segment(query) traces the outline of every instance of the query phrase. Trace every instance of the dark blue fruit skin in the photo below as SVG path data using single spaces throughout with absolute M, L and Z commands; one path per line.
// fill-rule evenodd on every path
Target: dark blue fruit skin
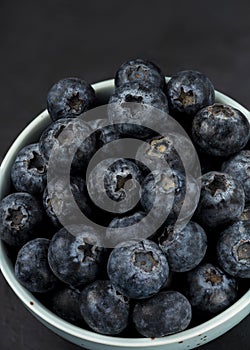
M 0 236 L 2 240 L 11 246 L 20 247 L 26 243 L 30 240 L 36 237 L 36 231 L 40 224 L 42 223 L 44 215 L 42 207 L 36 198 L 30 194 L 22 192 L 13 193 L 4 198 L 0 203 Z
M 192 309 L 187 297 L 176 291 L 165 291 L 159 293 L 148 300 L 137 302 L 133 311 L 133 321 L 138 332 L 145 337 L 150 337 L 152 338 L 165 336 L 185 330 L 188 326 L 192 317 Z
M 18 253 L 17 258 L 15 265 L 15 275 L 19 282 L 27 289 L 31 292 L 36 293 L 45 293 L 50 291 L 55 288 L 57 283 L 57 279 L 52 272 L 49 266 L 47 258 L 50 240 L 43 238 L 37 238 L 25 244 Z
M 50 181 L 50 193 L 47 186 L 45 190 L 43 196 L 43 205 L 45 210 L 48 217 L 55 227 L 60 228 L 62 224 L 61 225 L 60 219 L 66 220 L 68 224 L 77 224 L 78 217 L 74 207 L 71 198 L 73 194 L 74 200 L 83 213 L 88 216 L 92 216 L 92 209 L 85 182 L 83 178 L 77 177 L 71 177 L 70 182 L 70 186 L 66 185 L 66 180 L 62 177 L 56 177 Z M 57 214 L 55 213 L 54 208 L 57 210 Z M 52 197 L 53 199 L 53 207 L 52 204 Z M 59 213 L 59 217 L 56 215 Z
M 122 294 L 130 298 L 141 299 L 149 297 L 157 293 L 166 281 L 169 273 L 169 269 L 167 260 L 161 249 L 153 242 L 148 240 L 144 240 L 139 242 L 127 241 L 125 246 L 118 246 L 113 249 L 109 257 L 107 269 L 109 278 L 116 289 Z
M 224 271 L 230 275 L 235 277 L 246 278 L 250 278 L 250 221 L 239 221 L 228 227 L 222 232 L 220 233 L 219 238 L 217 244 L 217 257 L 219 264 Z
M 84 323 L 82 317 L 79 306 L 80 302 L 80 291 L 75 288 L 66 286 L 61 289 L 54 291 L 51 297 L 50 302 L 51 308 L 54 313 L 63 319 L 71 323 L 75 324 L 80 325 Z
M 198 266 L 196 269 L 195 269 L 187 273 L 187 289 L 186 294 L 192 306 L 202 311 L 214 314 L 222 311 L 232 304 L 236 300 L 237 296 L 237 284 L 236 280 L 232 277 L 226 275 L 222 270 L 215 266 L 209 263 Z
M 211 106 L 206 107 L 200 110 L 194 117 L 192 127 L 192 132 L 193 140 L 200 150 L 206 154 L 217 156 L 229 156 L 239 151 L 245 147 L 249 139 L 250 127 L 248 120 L 245 115 L 238 110 L 230 106 L 216 103 Z
M 222 166 L 221 171 L 227 173 L 240 182 L 244 189 L 245 195 L 245 200 L 246 202 L 250 202 L 250 150 L 242 150 L 237 154 L 228 159 L 227 161 L 223 162 Z
M 127 83 L 136 82 L 140 82 L 151 83 L 153 87 L 158 87 L 163 89 L 165 85 L 165 80 L 164 76 L 159 67 L 150 61 L 145 60 L 141 59 L 132 59 L 123 63 L 119 68 L 116 73 L 115 78 L 115 86 L 118 87 Z
M 98 239 L 92 228 L 86 226 L 80 229 L 82 231 L 75 236 L 64 228 L 58 231 L 53 237 L 49 247 L 48 258 L 49 264 L 54 274 L 63 282 L 75 287 L 83 285 L 95 280 L 103 267 L 104 253 L 104 249 L 97 245 Z M 94 244 L 89 244 L 90 240 Z
M 115 335 L 120 333 L 127 327 L 129 318 L 129 300 L 115 290 L 110 281 L 106 280 L 97 280 L 90 284 L 83 289 L 80 300 L 80 310 L 83 318 L 90 328 L 99 333 L 109 335 Z
M 206 252 L 207 246 L 207 237 L 205 232 L 201 226 L 194 222 L 190 221 L 183 229 L 178 229 L 173 225 L 165 226 L 164 230 L 162 234 L 158 239 L 159 241 L 159 245 L 165 254 L 167 258 L 169 265 L 171 271 L 176 272 L 185 272 L 190 270 L 198 266 L 204 257 Z
M 225 173 L 212 171 L 203 175 L 201 179 L 201 189 L 200 200 L 195 214 L 197 220 L 206 226 L 212 228 L 229 223 L 240 217 L 244 209 L 245 201 L 245 196 L 243 188 L 238 182 L 229 175 Z
M 47 172 L 47 166 L 45 161 L 40 152 L 39 146 L 38 142 L 24 147 L 18 154 L 12 166 L 11 171 L 11 177 L 12 183 L 17 191 L 23 192 L 27 192 L 34 195 L 41 194 L 44 190 L 46 186 Z
M 169 106 L 170 114 L 174 116 L 182 114 L 188 117 L 193 116 L 202 108 L 206 106 L 210 105 L 214 103 L 215 97 L 214 88 L 210 80 L 202 73 L 196 71 L 188 70 L 184 70 L 186 71 L 181 71 L 171 77 L 171 78 L 167 84 L 166 92 L 168 100 Z
M 61 118 L 66 118 L 75 117 L 79 115 L 92 107 L 94 103 L 95 99 L 95 92 L 89 83 L 81 79 L 72 77 L 74 78 L 66 78 L 59 81 L 53 85 L 48 94 L 47 99 L 47 108 L 51 118 L 53 121 L 57 120 Z
M 58 173 L 64 172 L 69 162 L 72 158 L 71 169 L 73 173 L 82 173 L 87 165 L 89 160 L 95 152 L 96 148 L 96 138 L 94 134 L 92 134 L 92 130 L 89 124 L 80 118 L 69 119 L 63 118 L 51 124 L 45 129 L 40 138 L 39 143 L 40 151 L 46 162 L 49 163 L 50 169 L 48 170 Z M 53 149 L 53 160 L 52 165 L 49 161 Z M 78 150 L 76 146 L 76 142 L 80 144 Z M 86 136 L 91 134 L 91 136 L 86 138 Z
M 141 139 L 145 139 L 152 136 L 152 132 L 150 129 L 146 130 L 143 126 L 149 126 L 150 120 L 152 124 L 152 117 L 153 113 L 158 113 L 160 115 L 160 111 L 165 112 L 161 114 L 162 122 L 166 121 L 168 110 L 168 104 L 166 96 L 159 88 L 156 88 L 149 84 L 137 82 L 132 82 L 134 83 L 125 84 L 116 89 L 109 99 L 108 114 L 110 123 L 123 123 L 117 126 L 120 133 L 126 135 L 130 135 L 133 137 L 137 137 Z M 154 110 L 154 108 L 159 110 Z

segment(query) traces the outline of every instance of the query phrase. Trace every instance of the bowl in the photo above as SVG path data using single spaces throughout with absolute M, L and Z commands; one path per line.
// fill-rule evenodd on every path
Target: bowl
M 126 350 L 138 349 L 159 350 L 169 350 L 191 349 L 202 345 L 220 336 L 235 326 L 250 313 L 250 290 L 243 295 L 238 301 L 221 313 L 209 320 L 199 325 L 176 334 L 160 338 L 126 338 L 107 336 L 86 330 L 73 325 L 65 321 L 57 316 L 49 310 L 16 280 L 14 273 L 13 265 L 9 257 L 5 244 L 0 241 L 0 268 L 5 278 L 12 289 L 28 310 L 43 324 L 48 328 L 60 336 L 77 345 L 92 350 L 109 350 L 113 349 Z M 11 166 L 19 150 L 27 144 L 37 141 L 41 133 L 44 129 L 51 121 L 47 111 L 45 110 L 26 127 L 17 138 L 10 148 L 3 161 L 0 168 L 0 200 L 10 192 L 10 172 Z M 108 98 L 114 89 L 114 80 L 112 79 L 93 84 L 98 99 L 102 104 L 107 102 Z M 250 113 L 245 108 L 235 101 L 222 93 L 216 91 L 216 101 L 233 106 L 241 111 L 250 119 Z

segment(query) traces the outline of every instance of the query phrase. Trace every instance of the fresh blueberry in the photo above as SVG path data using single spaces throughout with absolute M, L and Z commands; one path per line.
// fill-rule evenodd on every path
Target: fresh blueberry
M 51 297 L 50 302 L 51 310 L 57 315 L 63 319 L 73 324 L 82 325 L 83 321 L 79 306 L 80 304 L 80 293 L 81 293 L 78 289 L 68 286 L 61 289 L 54 291 Z
M 107 269 L 111 282 L 120 293 L 130 298 L 141 299 L 149 297 L 157 293 L 168 278 L 169 269 L 167 260 L 162 250 L 154 242 L 147 240 L 137 242 L 129 241 L 124 244 L 119 245 L 113 249 L 109 257 Z
M 90 176 L 87 182 L 91 198 L 94 196 L 94 202 L 104 209 L 115 213 L 123 213 L 128 211 L 133 208 L 136 203 L 139 199 L 139 185 L 142 180 L 141 172 L 138 166 L 131 160 L 123 158 L 114 159 L 111 165 L 109 159 L 102 162 L 93 174 L 93 176 Z
M 140 82 L 151 83 L 153 87 L 158 87 L 163 89 L 165 85 L 165 80 L 164 76 L 159 67 L 150 61 L 145 60 L 141 59 L 131 59 L 131 60 L 124 62 L 119 68 L 116 73 L 115 78 L 115 86 L 118 87 L 127 83 L 136 82 Z
M 194 117 L 192 127 L 192 133 L 193 139 L 197 146 L 206 154 L 210 154 L 216 156 L 229 156 L 239 151 L 245 147 L 249 139 L 250 127 L 248 120 L 244 114 L 238 110 L 230 106 L 216 103 L 200 110 Z
M 155 125 L 154 120 L 158 120 L 158 114 L 162 122 L 166 122 L 168 110 L 168 104 L 166 96 L 159 88 L 152 87 L 150 84 L 136 82 L 125 84 L 117 88 L 109 100 L 108 113 L 110 122 L 118 124 L 117 127 L 120 133 L 127 136 L 135 137 L 141 139 L 146 139 L 153 136 L 152 135 L 151 125 L 153 130 Z M 156 117 L 153 117 L 155 113 Z
M 8 195 L 0 203 L 0 229 L 1 239 L 8 244 L 12 246 L 19 247 L 26 243 L 30 240 L 36 237 L 36 230 L 43 220 L 44 215 L 42 207 L 35 197 L 34 198 L 31 194 L 19 192 Z
M 37 238 L 25 244 L 21 249 L 18 254 L 17 259 L 15 265 L 15 275 L 19 282 L 27 289 L 31 292 L 38 293 L 45 293 L 50 291 L 54 289 L 57 283 L 57 279 L 52 272 L 49 266 L 47 258 L 50 241 L 44 238 Z
M 78 228 L 71 226 L 67 229 L 63 228 L 56 233 L 53 237 L 49 247 L 48 258 L 49 264 L 54 274 L 63 282 L 75 287 L 83 285 L 95 280 L 100 272 L 102 267 L 105 253 L 104 249 L 100 245 L 98 236 L 95 230 L 91 227 L 86 226 Z M 69 232 L 73 230 L 73 233 Z
M 237 283 L 235 279 L 227 275 L 221 270 L 217 267 L 209 263 L 198 266 L 196 269 L 195 269 L 187 273 L 187 297 L 190 301 L 191 305 L 199 310 L 210 313 L 218 313 L 222 311 L 232 304 L 236 300 L 237 296 Z
M 56 172 L 63 173 L 69 164 L 73 173 L 82 173 L 87 166 L 88 162 L 96 150 L 96 138 L 89 124 L 80 118 L 69 119 L 63 118 L 51 124 L 45 129 L 40 138 L 39 145 L 41 153 L 45 160 L 50 166 L 50 172 Z M 53 154 L 53 160 L 49 163 L 51 154 Z
M 93 213 L 93 207 L 90 199 L 88 195 L 87 187 L 83 178 L 77 177 L 70 177 L 70 186 L 66 181 L 65 177 L 54 177 L 49 183 L 44 192 L 43 197 L 43 205 L 45 210 L 48 217 L 55 227 L 60 228 L 62 224 L 77 224 L 78 216 L 79 212 L 74 209 L 76 204 L 82 212 L 88 217 L 90 218 Z
M 95 99 L 95 92 L 89 83 L 81 79 L 77 78 L 66 78 L 59 81 L 53 85 L 48 94 L 47 99 L 47 108 L 52 120 L 54 121 L 63 118 L 75 117 L 81 114 L 92 107 L 94 103 Z
M 24 147 L 18 154 L 15 160 L 11 169 L 11 176 L 12 182 L 16 190 L 22 192 L 27 192 L 34 195 L 43 193 L 46 185 L 47 173 L 47 166 L 44 159 L 40 153 L 39 144 L 35 143 Z
M 190 303 L 184 295 L 176 291 L 165 291 L 159 293 L 151 298 L 150 299 L 137 302 L 133 311 L 133 321 L 138 332 L 145 337 L 150 337 L 152 338 L 165 336 L 185 330 L 188 326 L 192 317 L 192 311 Z
M 83 289 L 80 300 L 80 310 L 83 318 L 90 328 L 99 333 L 109 335 L 115 335 L 120 333 L 127 327 L 129 318 L 129 300 L 118 292 L 115 289 L 109 280 L 97 280 L 90 284 Z
M 239 154 L 234 155 L 228 160 L 223 163 L 222 166 L 221 170 L 226 173 L 227 173 L 240 182 L 244 189 L 246 202 L 250 202 L 250 150 L 243 150 L 238 153 Z
M 160 237 L 158 238 L 160 246 L 167 258 L 169 265 L 171 271 L 178 272 L 185 272 L 190 270 L 198 266 L 204 257 L 206 252 L 207 246 L 207 237 L 205 232 L 201 226 L 194 222 L 190 221 L 183 229 L 179 229 L 173 225 L 169 225 L 165 226 L 164 230 Z
M 246 205 L 239 219 L 241 221 L 250 221 L 250 208 L 249 204 L 247 205 Z
M 217 255 L 218 261 L 223 270 L 232 276 L 236 277 L 245 278 L 250 278 L 250 221 L 238 221 L 221 232 L 219 238 L 217 245 Z
M 225 173 L 217 172 L 212 171 L 203 175 L 201 179 L 201 189 L 200 200 L 196 212 L 196 216 L 197 220 L 206 226 L 212 228 L 229 223 L 240 217 L 244 209 L 245 201 L 245 197 L 243 187 L 234 179 L 229 175 Z
M 188 70 L 178 72 L 172 77 L 167 84 L 167 95 L 169 106 L 170 114 L 174 116 L 179 115 L 189 116 L 193 116 L 202 108 L 209 105 L 213 104 L 215 97 L 214 88 L 211 82 L 205 74 L 196 71 Z

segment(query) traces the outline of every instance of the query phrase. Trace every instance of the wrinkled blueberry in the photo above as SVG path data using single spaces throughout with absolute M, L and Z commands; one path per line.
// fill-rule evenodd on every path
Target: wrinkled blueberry
M 92 227 L 83 226 L 71 233 L 65 228 L 63 228 L 54 235 L 49 246 L 48 258 L 49 264 L 54 274 L 63 282 L 75 287 L 83 285 L 96 279 L 101 270 L 104 256 L 104 249 L 100 247 L 98 236 Z
M 124 62 L 119 68 L 116 73 L 115 78 L 115 87 L 119 87 L 124 84 L 134 82 L 142 82 L 151 83 L 153 87 L 158 87 L 163 89 L 165 84 L 165 80 L 164 76 L 159 67 L 154 64 L 153 62 L 141 59 L 131 59 L 131 60 Z
M 45 160 L 49 164 L 51 172 L 57 172 L 61 173 L 66 171 L 68 164 L 74 173 L 82 173 L 86 167 L 90 159 L 95 152 L 96 148 L 96 139 L 95 134 L 92 134 L 92 130 L 89 124 L 80 118 L 71 119 L 63 118 L 51 124 L 45 129 L 40 138 L 39 145 L 41 153 Z M 53 153 L 53 160 L 49 163 L 51 155 Z
M 250 278 L 250 221 L 238 221 L 221 232 L 219 238 L 217 245 L 217 255 L 218 261 L 222 269 L 226 272 L 232 276 L 236 277 L 245 278 Z
M 246 202 L 250 202 L 250 150 L 242 150 L 237 154 L 233 156 L 228 160 L 223 163 L 222 166 L 221 170 L 226 173 L 227 173 L 240 182 L 244 189 Z
M 51 297 L 50 302 L 51 308 L 54 313 L 63 319 L 71 323 L 82 325 L 83 321 L 79 306 L 80 302 L 80 292 L 78 289 L 68 286 L 61 289 L 54 291 Z
M 151 338 L 164 336 L 182 331 L 186 329 L 191 321 L 192 313 L 191 305 L 185 296 L 176 291 L 165 291 L 159 293 L 148 300 L 144 300 L 137 303 L 133 311 L 133 321 L 138 332 L 145 337 L 151 337 Z
M 179 229 L 173 225 L 169 225 L 165 227 L 162 234 L 158 238 L 160 246 L 167 258 L 169 265 L 171 271 L 178 272 L 185 272 L 190 270 L 198 266 L 204 257 L 206 252 L 207 246 L 207 237 L 205 232 L 201 226 L 194 222 L 190 221 L 183 229 Z
M 189 116 L 193 116 L 202 108 L 209 105 L 213 104 L 215 97 L 214 88 L 210 80 L 202 73 L 196 71 L 188 70 L 178 72 L 178 73 L 171 77 L 171 78 L 167 84 L 167 92 L 166 92 L 169 104 L 170 114 L 174 116 L 180 114 Z
M 196 269 L 195 269 L 187 273 L 187 296 L 192 306 L 202 311 L 213 313 L 218 313 L 222 311 L 232 304 L 236 300 L 237 294 L 237 283 L 235 279 L 227 275 L 221 270 L 217 267 L 209 263 L 198 266 Z
M 240 217 L 244 209 L 245 201 L 245 197 L 243 187 L 234 179 L 229 175 L 225 173 L 217 172 L 212 171 L 203 175 L 201 179 L 201 189 L 200 200 L 196 212 L 196 217 L 200 222 L 209 227 L 212 228 L 228 223 Z
M 90 284 L 83 289 L 80 300 L 80 310 L 83 318 L 88 325 L 95 331 L 102 334 L 111 335 L 115 335 L 120 333 L 127 327 L 129 318 L 129 300 L 118 292 L 115 289 L 109 280 L 97 280 Z
M 37 200 L 31 194 L 19 192 L 8 195 L 0 203 L 0 231 L 1 239 L 8 244 L 12 246 L 19 247 L 35 237 L 36 235 L 36 230 L 43 220 L 43 212 L 42 208 Z
M 12 182 L 16 190 L 22 192 L 27 192 L 34 195 L 38 194 L 43 193 L 46 185 L 47 167 L 45 161 L 40 152 L 39 144 L 35 143 L 24 147 L 18 154 L 12 166 L 11 171 L 11 176 Z
M 128 297 L 138 299 L 146 298 L 155 294 L 158 292 L 168 278 L 169 270 L 167 259 L 162 251 L 157 244 L 148 240 L 144 240 L 140 242 L 135 242 L 129 241 L 124 244 L 119 245 L 113 249 L 109 257 L 107 269 L 109 278 L 116 289 L 122 294 Z
M 95 92 L 89 83 L 81 79 L 77 78 L 66 78 L 59 81 L 53 85 L 48 94 L 47 99 L 47 108 L 52 120 L 54 121 L 63 118 L 75 117 L 79 115 L 92 107 L 94 103 L 95 99 Z
M 17 259 L 15 265 L 15 275 L 19 282 L 27 289 L 31 292 L 38 293 L 45 293 L 50 291 L 54 289 L 57 283 L 57 279 L 52 272 L 49 266 L 47 258 L 50 241 L 44 238 L 37 238 L 25 244 L 21 249 L 18 254 Z
M 243 149 L 247 143 L 249 138 L 250 128 L 248 120 L 244 114 L 238 110 L 230 106 L 216 103 L 211 106 L 206 107 L 200 110 L 194 117 L 192 127 L 192 133 L 193 139 L 196 144 L 204 153 L 216 156 L 229 156 Z

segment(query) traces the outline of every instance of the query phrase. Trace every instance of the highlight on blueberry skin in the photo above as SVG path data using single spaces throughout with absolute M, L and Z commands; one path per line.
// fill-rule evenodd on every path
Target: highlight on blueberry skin
M 115 78 L 115 84 L 116 88 L 117 88 L 124 84 L 134 82 L 149 83 L 156 87 L 163 89 L 165 85 L 165 78 L 159 67 L 154 64 L 154 63 L 150 61 L 137 58 L 138 59 L 132 59 L 125 62 L 120 66 L 116 73 Z
M 219 238 L 217 244 L 217 257 L 219 264 L 224 271 L 230 275 L 235 277 L 244 278 L 250 278 L 250 222 L 246 220 L 247 221 L 239 221 L 227 227 L 224 231 L 220 233 Z
M 218 267 L 210 263 L 206 263 L 199 266 L 191 271 L 187 272 L 187 280 L 186 295 L 190 302 L 192 306 L 199 310 L 212 314 L 215 314 L 221 312 L 231 305 L 236 300 L 237 296 L 237 291 L 238 287 L 236 279 L 227 275 Z
M 129 318 L 129 312 L 130 304 L 128 298 L 120 294 L 108 280 L 97 280 L 85 287 L 82 291 L 80 299 L 80 310 L 83 318 L 90 328 L 99 333 L 109 335 L 116 335 L 122 332 L 128 326 Z
M 167 84 L 167 92 L 166 92 L 169 104 L 170 114 L 174 116 L 182 115 L 186 118 L 190 119 L 190 116 L 194 116 L 200 109 L 206 106 L 210 105 L 214 103 L 215 96 L 214 89 L 213 85 L 207 76 L 197 71 L 189 70 L 184 70 L 186 71 L 181 71 L 171 77 L 171 78 Z
M 133 311 L 133 321 L 138 332 L 145 337 L 162 337 L 185 330 L 188 326 L 192 317 L 192 309 L 187 297 L 176 291 L 165 291 L 157 294 L 149 299 L 137 302 Z
M 243 188 L 240 183 L 229 175 L 225 173 L 212 171 L 211 172 L 204 174 L 201 179 L 201 189 L 200 200 L 195 215 L 197 220 L 210 228 L 218 227 L 231 222 L 239 218 L 244 209 L 245 201 L 245 196 Z
M 45 293 L 53 290 L 56 286 L 58 280 L 52 272 L 49 266 L 47 258 L 50 241 L 44 238 L 37 238 L 26 243 L 21 249 L 18 254 L 15 265 L 15 275 L 19 282 L 27 289 L 31 292 L 36 293 Z
M 158 237 L 159 245 L 165 254 L 167 258 L 169 265 L 171 271 L 176 272 L 185 272 L 191 270 L 200 264 L 205 255 L 207 248 L 207 237 L 205 232 L 202 227 L 198 224 L 194 222 L 190 221 L 183 229 L 179 229 L 173 225 L 166 225 L 161 235 Z
M 20 150 L 12 166 L 11 171 L 11 177 L 12 183 L 17 191 L 22 192 L 28 192 L 35 195 L 43 193 L 46 185 L 47 171 L 47 164 L 40 151 L 38 142 L 37 143 L 26 146 Z
M 89 83 L 84 80 L 77 78 L 74 77 L 62 79 L 52 86 L 48 94 L 47 99 L 47 108 L 49 113 L 52 120 L 55 121 L 59 119 L 64 118 L 76 117 L 92 107 L 93 107 L 95 100 L 95 92 Z
M 211 106 L 206 107 L 200 110 L 194 117 L 192 127 L 192 136 L 195 143 L 203 153 L 218 156 L 229 156 L 243 149 L 246 145 L 249 139 L 250 131 L 250 126 L 247 118 L 242 112 L 228 105 L 225 105 L 216 103 Z
M 44 215 L 42 207 L 37 199 L 32 195 L 28 193 L 24 192 L 19 192 L 10 194 L 1 200 L 0 205 L 0 235 L 1 239 L 9 245 L 19 248 L 30 240 L 36 237 L 36 231 L 39 226 L 43 221 Z
M 162 250 L 158 246 L 157 244 L 149 240 L 143 240 L 139 242 L 128 241 L 119 245 L 113 249 L 109 257 L 107 269 L 110 280 L 116 289 L 122 294 L 130 298 L 141 299 L 149 297 L 157 293 L 166 281 L 169 274 L 169 268 L 167 260 Z

